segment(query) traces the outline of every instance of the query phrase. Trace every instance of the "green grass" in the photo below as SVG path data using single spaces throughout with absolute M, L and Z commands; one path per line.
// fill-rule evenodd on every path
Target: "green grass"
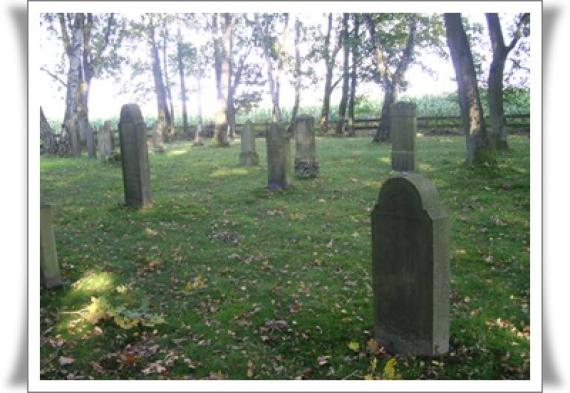
M 41 293 L 41 377 L 48 379 L 73 378 L 118 379 L 134 378 L 323 379 L 391 378 L 385 363 L 395 357 L 395 373 L 405 379 L 529 379 L 529 138 L 510 137 L 511 150 L 500 156 L 497 167 L 473 170 L 463 167 L 464 137 L 419 138 L 417 142 L 420 170 L 434 182 L 450 215 L 451 301 L 451 354 L 432 358 L 385 354 L 367 345 L 373 331 L 371 273 L 370 213 L 381 185 L 390 172 L 389 145 L 373 145 L 368 138 L 341 139 L 325 138 L 317 139 L 320 179 L 294 181 L 292 189 L 282 192 L 266 191 L 266 164 L 264 139 L 256 140 L 261 166 L 253 168 L 237 167 L 239 148 L 195 148 L 189 142 L 170 144 L 165 155 L 150 154 L 153 207 L 143 212 L 122 208 L 123 192 L 120 166 L 92 160 L 41 157 L 41 199 L 55 203 L 55 231 L 65 287 Z M 60 366 L 65 357 L 75 359 L 71 364 Z

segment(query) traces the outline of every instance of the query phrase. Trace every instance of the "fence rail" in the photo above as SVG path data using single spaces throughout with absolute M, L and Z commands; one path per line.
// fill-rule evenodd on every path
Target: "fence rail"
M 416 118 L 417 122 L 417 129 L 427 134 L 462 134 L 461 116 L 421 116 Z M 510 114 L 505 116 L 505 122 L 507 127 L 511 132 L 528 133 L 530 130 L 530 114 Z M 360 118 L 354 119 L 354 129 L 357 135 L 364 136 L 373 134 L 378 128 L 380 121 L 380 117 L 373 117 L 369 118 Z M 258 136 L 263 136 L 270 126 L 271 122 L 261 122 L 259 123 L 252 123 L 252 127 Z M 202 136 L 209 139 L 213 136 L 215 127 L 213 122 L 208 122 L 203 125 Z M 338 121 L 329 121 L 329 130 L 335 130 Z M 239 134 L 245 123 L 237 123 L 235 131 Z M 190 125 L 190 135 L 192 136 L 196 129 L 196 125 Z M 486 124 L 489 124 L 489 117 L 485 117 Z M 181 134 L 180 128 L 177 128 L 177 134 Z M 150 137 L 152 133 L 150 129 L 147 133 Z M 118 139 L 118 134 L 114 137 Z M 346 124 L 349 121 L 345 120 Z

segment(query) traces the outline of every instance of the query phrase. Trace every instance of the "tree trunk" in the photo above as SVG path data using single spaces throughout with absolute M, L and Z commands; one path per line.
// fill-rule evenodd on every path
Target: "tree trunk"
M 330 108 L 330 98 L 332 82 L 332 73 L 333 69 L 332 64 L 330 60 L 331 55 L 330 52 L 330 42 L 332 27 L 332 13 L 328 13 L 328 18 L 327 33 L 325 37 L 324 50 L 324 57 L 326 69 L 324 93 L 320 124 L 321 126 L 321 132 L 328 133 L 328 120 Z
M 175 131 L 174 124 L 175 120 L 174 115 L 173 103 L 171 89 L 171 85 L 168 74 L 167 57 L 168 30 L 165 22 L 163 28 L 164 33 L 163 40 L 163 62 L 164 76 L 164 80 L 166 95 L 167 100 L 169 109 L 170 120 L 168 123 L 168 137 L 173 136 Z
M 82 65 L 83 28 L 85 16 L 81 13 L 77 13 L 74 17 L 73 27 L 70 38 L 68 38 L 67 31 L 67 27 L 64 14 L 58 14 L 66 48 L 66 52 L 69 60 L 69 66 L 67 75 L 66 102 L 63 126 L 70 140 L 71 152 L 72 156 L 80 156 L 81 152 L 78 112 L 78 105 L 81 99 L 81 93 L 80 89 L 81 85 Z
M 350 93 L 348 105 L 348 132 L 349 136 L 355 136 L 354 122 L 355 110 L 356 91 L 357 79 L 357 66 L 359 54 L 359 34 L 360 20 L 358 14 L 353 14 L 354 26 L 354 32 L 352 46 L 352 62 L 350 86 Z
M 391 104 L 395 103 L 398 97 L 398 89 L 392 84 L 385 83 L 384 88 L 384 95 L 382 108 L 381 110 L 380 123 L 376 133 L 373 139 L 373 142 L 385 142 L 390 140 L 390 110 Z
M 342 41 L 344 58 L 343 56 L 343 81 L 341 97 L 339 106 L 338 121 L 336 131 L 337 136 L 341 136 L 346 133 L 345 114 L 346 116 L 347 103 L 349 91 L 349 58 L 350 52 L 348 30 L 348 20 L 350 14 L 344 12 L 342 22 Z
M 55 147 L 55 137 L 52 129 L 44 114 L 42 107 L 40 105 L 40 138 L 41 142 L 40 151 L 41 154 L 53 154 Z
M 228 33 L 229 38 L 226 44 L 227 48 L 226 55 L 228 63 L 228 78 L 227 101 L 228 134 L 228 139 L 234 139 L 236 132 L 235 108 L 234 95 L 235 91 L 234 86 L 232 82 L 232 76 L 234 72 L 234 67 L 232 55 L 233 47 L 233 19 L 228 26 Z
M 183 58 L 183 48 L 182 35 L 179 27 L 177 34 L 177 55 L 179 74 L 180 79 L 181 99 L 182 114 L 183 124 L 183 130 L 184 134 L 189 135 L 189 129 L 187 107 L 187 101 L 185 81 L 185 76 Z
M 466 158 L 465 163 L 469 166 L 495 162 L 495 152 L 492 144 L 487 134 L 477 83 L 473 60 L 467 37 L 462 24 L 461 13 L 444 13 L 447 41 L 451 55 L 458 85 L 458 95 L 461 115 L 466 136 Z
M 295 52 L 294 75 L 294 104 L 292 110 L 290 122 L 289 121 L 288 133 L 291 134 L 294 132 L 295 121 L 298 114 L 300 102 L 301 82 L 301 60 L 300 55 L 299 46 L 301 35 L 301 23 L 298 17 L 296 17 L 294 26 L 295 30 L 294 47 Z
M 492 60 L 488 77 L 488 92 L 489 98 L 488 103 L 492 129 L 492 140 L 498 150 L 508 150 L 506 123 L 505 125 L 503 98 L 503 78 L 505 63 L 509 53 L 515 46 L 522 34 L 522 28 L 524 24 L 529 18 L 529 14 L 523 14 L 520 19 L 516 27 L 514 35 L 509 45 L 506 47 L 503 35 L 499 17 L 497 13 L 485 13 L 493 54 Z
M 214 30 L 215 38 L 214 42 L 215 53 L 216 82 L 217 88 L 218 111 L 215 120 L 214 142 L 217 146 L 226 147 L 230 145 L 228 139 L 228 122 L 227 99 L 225 95 L 228 91 L 230 71 L 228 52 L 230 36 L 230 32 L 231 14 L 224 14 L 224 19 L 222 33 L 220 38 L 217 15 L 213 15 L 214 21 Z
M 202 146 L 203 144 L 201 137 L 203 127 L 202 108 L 202 97 L 201 80 L 201 76 L 199 71 L 197 74 L 197 92 L 198 112 L 198 116 L 196 130 L 194 135 L 193 146 Z
M 166 97 L 166 91 L 163 80 L 158 49 L 155 40 L 155 35 L 154 26 L 151 25 L 150 30 L 151 56 L 153 77 L 157 102 L 157 120 L 155 128 L 155 135 L 153 139 L 153 144 L 156 151 L 160 153 L 164 149 L 163 144 L 165 136 L 168 134 L 171 122 L 171 120 Z

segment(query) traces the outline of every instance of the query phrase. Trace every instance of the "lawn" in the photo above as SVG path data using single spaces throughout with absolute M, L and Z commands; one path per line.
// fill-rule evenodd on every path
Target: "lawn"
M 295 180 L 288 191 L 270 192 L 265 189 L 267 178 L 264 139 L 256 140 L 261 166 L 252 168 L 238 167 L 239 142 L 228 148 L 192 147 L 191 142 L 169 143 L 166 154 L 149 154 L 154 207 L 142 212 L 122 207 L 123 188 L 120 164 L 103 163 L 96 160 L 41 157 L 41 199 L 55 204 L 55 230 L 64 288 L 41 292 L 41 378 L 48 379 L 392 379 L 529 379 L 529 198 L 529 137 L 511 136 L 511 151 L 501 154 L 496 167 L 473 170 L 462 166 L 466 139 L 459 137 L 426 137 L 417 139 L 419 170 L 434 182 L 450 215 L 451 313 L 450 354 L 433 358 L 388 354 L 370 340 L 373 334 L 371 272 L 370 214 L 381 185 L 390 173 L 390 145 L 373 145 L 368 138 L 319 138 L 316 143 L 321 176 L 314 180 Z

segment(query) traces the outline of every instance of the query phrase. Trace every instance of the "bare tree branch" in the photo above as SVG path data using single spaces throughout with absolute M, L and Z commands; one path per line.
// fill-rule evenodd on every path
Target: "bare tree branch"
M 56 81 L 63 85 L 65 87 L 67 87 L 67 83 L 60 78 L 60 77 L 48 70 L 45 66 L 41 66 L 40 69 L 41 70 L 45 72 Z
M 510 43 L 507 47 L 507 52 L 511 51 L 517 43 L 522 36 L 524 25 L 526 24 L 530 17 L 530 13 L 526 13 L 524 14 L 523 14 L 516 26 L 516 29 L 513 37 Z

